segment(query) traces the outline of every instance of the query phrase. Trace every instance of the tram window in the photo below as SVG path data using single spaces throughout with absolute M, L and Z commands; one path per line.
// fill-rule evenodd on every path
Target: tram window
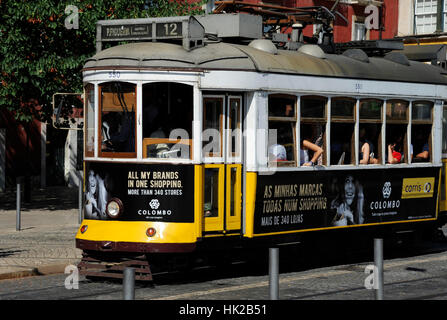
M 378 164 L 382 163 L 382 136 L 381 132 L 382 124 L 382 111 L 383 101 L 381 100 L 369 99 L 360 100 L 359 109 L 360 122 L 359 127 L 359 164 Z
M 355 149 L 354 142 L 355 112 L 356 100 L 351 98 L 333 98 L 331 101 L 331 165 L 340 165 L 355 164 L 355 155 L 354 151 Z
M 241 144 L 240 146 L 241 136 L 241 102 L 240 98 L 230 98 L 229 111 L 229 120 L 230 140 L 230 147 L 232 157 L 240 157 L 240 152 Z
M 101 108 L 100 117 L 101 128 L 100 133 L 100 150 L 102 156 L 131 157 L 135 157 L 135 123 L 136 101 L 136 84 L 121 82 L 109 82 L 104 84 L 100 85 L 100 104 Z
M 301 118 L 316 119 L 326 119 L 326 110 L 327 98 L 323 97 L 315 96 L 302 96 L 301 99 L 301 103 L 300 107 L 301 111 Z
M 359 164 L 377 164 L 381 163 L 381 126 L 378 124 L 364 123 L 360 123 L 359 128 Z
M 203 104 L 203 145 L 202 147 L 205 157 L 222 157 L 222 137 L 224 121 L 223 106 L 223 98 L 219 98 L 205 97 Z
M 204 213 L 205 217 L 218 217 L 219 200 L 219 196 L 218 191 L 219 185 L 218 181 L 219 177 L 219 168 L 205 168 L 205 175 L 204 198 Z
M 324 151 L 326 148 L 326 136 L 325 132 L 326 124 L 326 114 L 327 98 L 318 96 L 302 96 L 300 100 L 301 123 L 300 128 L 300 165 L 307 166 L 310 161 L 318 165 L 326 165 L 326 154 Z M 310 148 L 306 148 L 304 145 L 305 140 L 306 140 L 313 144 Z M 316 154 L 321 154 L 317 156 Z
M 269 141 L 268 154 L 269 162 L 279 166 L 296 166 L 296 139 L 295 135 L 296 117 L 296 97 L 292 96 L 272 94 L 268 99 L 269 121 Z M 271 130 L 276 130 L 276 141 L 271 140 L 275 140 Z
M 416 101 L 412 103 L 412 122 L 425 121 L 431 122 L 432 120 L 432 114 L 433 102 L 425 101 Z
M 420 162 L 429 162 L 431 158 L 431 125 L 425 124 L 412 124 L 412 131 L 410 151 L 410 155 L 413 163 Z
M 87 84 L 84 89 L 85 103 L 85 136 L 85 157 L 94 157 L 94 150 L 95 128 L 95 99 L 94 84 Z
M 294 96 L 282 95 L 278 94 L 276 95 L 269 95 L 269 103 L 268 114 L 270 119 L 274 117 L 281 118 L 286 118 L 289 120 L 296 120 L 296 97 Z
M 192 86 L 176 83 L 157 82 L 143 85 L 143 156 L 149 158 L 173 158 L 190 159 L 192 154 L 191 150 L 192 146 L 191 140 L 192 134 L 193 108 L 193 90 Z
M 395 100 L 389 100 L 391 101 L 387 101 L 386 110 L 386 112 L 387 122 L 392 121 L 404 121 L 408 119 L 408 103 L 407 101 Z
M 404 163 L 408 163 L 407 133 L 408 123 L 408 107 L 409 103 L 407 101 L 397 100 L 389 100 L 386 104 L 386 151 L 385 156 L 386 162 L 391 164 Z
M 431 149 L 432 141 L 431 137 L 432 125 L 432 115 L 433 103 L 428 101 L 416 101 L 412 103 L 412 122 L 411 135 L 410 156 L 412 162 L 427 162 L 431 161 Z
M 323 165 L 323 154 L 324 150 L 323 147 L 325 134 L 325 126 L 321 125 L 302 123 L 300 133 L 300 166 Z
M 377 120 L 381 121 L 382 119 L 382 111 L 383 101 L 379 100 L 371 99 L 366 99 L 360 101 L 359 115 L 361 120 Z

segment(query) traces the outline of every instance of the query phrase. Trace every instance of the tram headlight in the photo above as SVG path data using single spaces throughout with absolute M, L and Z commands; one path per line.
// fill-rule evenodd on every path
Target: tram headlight
M 149 237 L 154 237 L 156 233 L 156 230 L 153 228 L 151 227 L 147 229 L 146 234 Z
M 113 219 L 115 219 L 121 215 L 123 210 L 123 205 L 120 199 L 116 198 L 113 198 L 107 203 L 106 208 L 106 212 L 109 217 Z

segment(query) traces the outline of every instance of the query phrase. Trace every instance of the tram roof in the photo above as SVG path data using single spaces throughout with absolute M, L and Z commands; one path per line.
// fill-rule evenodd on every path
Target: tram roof
M 357 54 L 345 55 L 327 54 L 316 50 L 309 45 L 305 46 L 307 50 L 292 51 L 288 50 L 264 50 L 262 45 L 258 48 L 248 45 L 243 45 L 220 42 L 216 43 L 208 43 L 204 46 L 187 52 L 181 45 L 161 42 L 139 42 L 115 46 L 101 51 L 87 60 L 84 66 L 84 70 L 95 69 L 151 69 L 156 68 L 198 70 L 234 70 L 316 76 L 393 81 L 427 83 L 447 85 L 446 75 L 441 68 L 423 63 L 403 59 L 394 53 L 388 57 L 362 57 Z

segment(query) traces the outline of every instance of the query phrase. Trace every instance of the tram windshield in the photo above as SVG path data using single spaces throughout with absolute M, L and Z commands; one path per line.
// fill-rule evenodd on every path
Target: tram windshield
M 143 154 L 145 158 L 181 158 L 190 159 L 191 155 L 192 138 L 193 104 L 193 87 L 185 84 L 160 82 L 158 83 L 151 83 L 143 85 Z
M 110 82 L 100 85 L 100 110 L 101 132 L 101 145 L 100 150 L 102 155 L 108 155 L 120 157 L 122 153 L 134 155 L 135 151 L 135 127 L 136 99 L 136 84 L 120 82 Z

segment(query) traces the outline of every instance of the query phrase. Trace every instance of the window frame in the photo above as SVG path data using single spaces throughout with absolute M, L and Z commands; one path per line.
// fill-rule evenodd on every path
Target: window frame
M 84 124 L 84 158 L 92 157 L 91 158 L 95 157 L 96 141 L 96 129 L 95 131 L 96 123 L 96 111 L 97 109 L 96 84 L 89 82 L 84 85 L 84 117 L 85 115 Z M 88 101 L 89 101 L 88 97 L 90 96 L 89 92 L 87 88 L 88 86 L 92 86 L 92 90 L 89 91 L 93 93 L 93 101 L 92 103 L 93 107 L 93 111 L 91 115 L 93 116 L 93 125 L 91 128 L 88 124 L 89 119 L 88 106 Z M 89 129 L 93 135 L 93 142 L 92 146 L 93 150 L 91 152 L 87 147 L 88 133 Z
M 138 103 L 137 95 L 138 91 L 137 90 L 138 86 L 137 83 L 129 81 L 105 81 L 98 84 L 98 126 L 97 131 L 98 137 L 97 141 L 98 153 L 98 157 L 103 158 L 137 158 L 137 151 L 138 146 L 137 141 L 138 112 L 137 101 Z M 135 113 L 134 120 L 134 152 L 112 152 L 102 151 L 102 115 L 103 111 L 102 101 L 103 103 L 102 90 L 105 84 L 113 83 L 118 82 L 123 83 L 130 84 L 134 85 L 135 106 L 134 115 Z
M 298 146 L 297 145 L 297 138 L 298 110 L 298 97 L 292 94 L 276 93 L 271 93 L 267 95 L 267 131 L 268 133 L 271 127 L 270 124 L 272 122 L 278 123 L 282 123 L 281 122 L 290 124 L 291 126 L 293 142 L 293 152 L 294 160 L 278 161 L 269 161 L 268 149 L 267 152 L 267 159 L 268 167 L 297 167 L 299 162 L 299 154 L 297 151 Z M 270 116 L 269 114 L 270 98 L 289 98 L 294 101 L 294 115 L 290 117 L 286 117 Z
M 201 156 L 205 159 L 212 159 L 212 161 L 220 161 L 220 162 L 224 161 L 224 137 L 225 115 L 225 95 L 212 95 L 204 94 L 202 97 L 203 104 L 202 115 L 202 126 L 201 146 L 203 155 Z M 205 128 L 206 116 L 206 101 L 210 100 L 208 101 L 221 100 L 221 111 L 219 117 L 219 125 L 220 145 L 220 149 L 218 153 L 205 153 L 203 150 L 204 146 L 203 135 L 204 130 L 209 128 Z
M 413 144 L 413 148 L 414 146 L 413 139 L 413 134 L 415 126 L 419 126 L 420 125 L 424 126 L 431 125 L 430 132 L 428 137 L 429 153 L 429 161 L 417 162 L 413 163 L 413 159 L 411 157 L 411 148 L 409 151 L 409 164 L 420 163 L 433 163 L 433 130 L 434 110 L 435 104 L 433 101 L 425 100 L 415 100 L 411 101 L 410 126 L 409 132 L 410 136 L 409 143 L 409 149 Z M 416 103 L 431 103 L 430 110 L 430 119 L 413 119 L 413 108 Z
M 403 130 L 404 134 L 403 141 L 402 140 L 404 160 L 396 164 L 399 165 L 411 164 L 410 153 L 409 147 L 410 143 L 409 137 L 411 137 L 411 123 L 410 119 L 411 113 L 411 100 L 406 100 L 402 98 L 398 99 L 392 98 L 394 99 L 384 99 L 384 106 L 383 110 L 384 114 L 384 120 L 385 125 L 383 130 L 385 131 L 384 138 L 384 161 L 385 165 L 397 165 L 386 162 L 387 155 L 388 151 L 388 141 L 387 132 L 391 125 L 406 126 L 405 130 Z M 389 104 L 394 102 L 402 102 L 406 103 L 405 119 L 394 119 L 388 116 L 388 108 Z M 392 109 L 389 110 L 392 111 Z
M 377 143 L 377 148 L 379 164 L 380 165 L 385 163 L 384 148 L 383 149 L 384 143 L 384 139 L 386 123 L 384 119 L 384 110 L 386 105 L 385 102 L 386 100 L 382 99 L 367 97 L 369 98 L 359 98 L 358 100 L 359 110 L 358 119 L 359 131 L 360 129 L 360 125 L 365 124 L 371 124 L 380 125 L 379 130 L 379 135 Z M 375 101 L 379 102 L 380 106 L 379 119 L 372 118 L 362 117 L 360 112 L 362 103 L 367 101 Z M 358 145 L 360 142 L 360 132 L 358 135 Z M 360 165 L 360 158 L 357 164 Z M 360 150 L 358 150 L 357 154 L 360 154 Z M 370 165 L 375 165 L 373 164 L 367 164 Z
M 333 125 L 342 124 L 349 124 L 353 125 L 353 131 L 351 136 L 351 140 L 350 144 L 351 148 L 351 158 L 350 163 L 342 164 L 329 164 L 332 166 L 343 166 L 358 165 L 358 150 L 357 146 L 358 136 L 358 120 L 357 110 L 358 108 L 359 99 L 348 96 L 332 96 L 330 99 L 330 129 L 331 131 L 330 136 L 332 136 L 332 129 Z M 337 116 L 333 117 L 333 102 L 337 100 L 349 100 L 354 103 L 353 106 L 353 115 L 351 119 L 351 117 Z M 328 150 L 329 154 L 332 150 Z M 331 149 L 331 143 L 330 146 Z

